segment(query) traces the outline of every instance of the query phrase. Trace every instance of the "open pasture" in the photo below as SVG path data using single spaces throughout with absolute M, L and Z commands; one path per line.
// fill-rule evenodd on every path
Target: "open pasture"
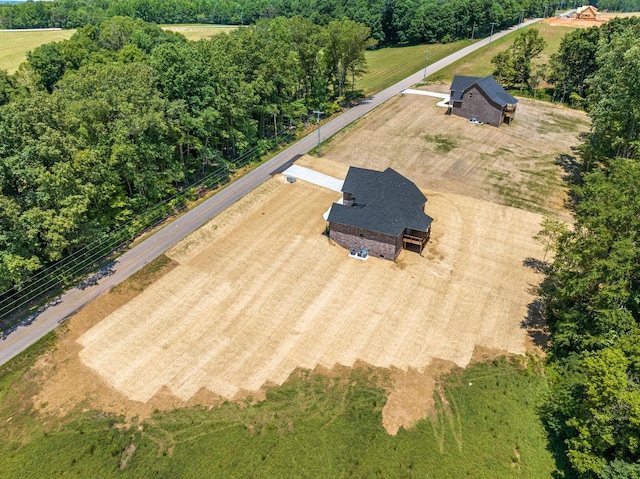
M 471 44 L 471 40 L 463 40 L 445 44 L 438 44 L 388 47 L 375 50 L 366 51 L 367 71 L 362 78 L 356 80 L 355 85 L 356 90 L 362 90 L 365 95 L 372 95 L 390 86 L 424 68 L 426 64 L 426 52 L 429 52 L 428 64 L 431 64 Z
M 0 30 L 0 43 L 2 46 L 0 49 L 0 68 L 12 73 L 16 71 L 21 63 L 26 60 L 27 52 L 32 50 L 39 46 L 47 43 L 69 39 L 75 33 L 75 29 L 70 30 L 50 30 L 30 31 L 10 30 L 4 31 Z
M 492 74 L 495 66 L 490 62 L 494 56 L 508 48 L 513 42 L 520 29 L 513 33 L 493 41 L 487 46 L 471 55 L 465 57 L 444 68 L 428 79 L 429 81 L 450 83 L 455 75 L 484 76 Z M 547 44 L 540 56 L 532 60 L 532 64 L 541 66 L 547 63 L 550 56 L 558 50 L 562 37 L 579 27 L 569 24 L 556 25 L 544 22 L 540 22 L 524 28 L 537 29 L 541 36 Z

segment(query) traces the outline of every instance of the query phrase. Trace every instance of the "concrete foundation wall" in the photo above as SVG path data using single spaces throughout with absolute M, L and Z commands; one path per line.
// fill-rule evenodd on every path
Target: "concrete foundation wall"
M 354 249 L 368 249 L 370 255 L 391 260 L 395 260 L 402 248 L 402 235 L 396 237 L 366 230 L 362 230 L 352 226 L 343 225 L 336 223 L 330 223 L 330 229 L 329 238 L 339 245 L 349 250 Z

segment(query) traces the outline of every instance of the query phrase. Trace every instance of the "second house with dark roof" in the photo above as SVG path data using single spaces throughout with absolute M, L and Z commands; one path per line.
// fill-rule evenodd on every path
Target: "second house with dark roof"
M 384 172 L 354 167 L 350 167 L 342 188 L 343 194 L 342 204 L 333 204 L 328 215 L 330 239 L 350 250 L 368 249 L 370 255 L 394 261 L 402 249 L 413 249 L 421 253 L 429 238 L 433 219 L 423 212 L 427 199 L 414 183 L 388 167 Z
M 450 88 L 450 113 L 469 119 L 475 118 L 479 121 L 499 128 L 504 122 L 510 124 L 515 118 L 517 100 L 499 85 L 491 75 L 483 78 L 477 77 L 456 75 Z

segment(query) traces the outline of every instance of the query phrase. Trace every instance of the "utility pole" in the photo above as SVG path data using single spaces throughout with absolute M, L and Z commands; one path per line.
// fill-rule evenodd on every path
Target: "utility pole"
M 318 129 L 317 127 L 318 133 L 318 157 L 321 157 L 321 143 L 320 122 L 320 115 L 324 115 L 324 111 L 314 110 L 311 112 L 316 115 L 317 123 Z
M 475 20 L 473 25 L 471 38 L 472 40 L 474 39 L 474 35 L 476 26 L 476 23 Z
M 548 6 L 546 3 L 544 6 L 544 11 L 543 18 L 546 18 L 546 14 Z
M 490 23 L 491 27 L 490 38 L 489 42 L 490 44 L 492 40 L 492 36 L 494 28 L 494 27 L 496 24 L 496 22 L 492 22 Z
M 524 14 L 525 10 L 521 10 L 521 14 L 520 21 L 518 25 L 518 29 L 519 29 L 521 24 L 523 23 Z
M 424 75 L 423 79 L 426 79 L 427 74 L 427 70 L 428 60 L 430 53 L 431 52 L 427 51 L 425 53 L 425 66 Z

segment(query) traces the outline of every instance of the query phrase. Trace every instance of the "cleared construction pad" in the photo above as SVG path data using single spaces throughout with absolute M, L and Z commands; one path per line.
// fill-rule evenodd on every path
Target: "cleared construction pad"
M 529 338 L 521 326 L 532 298 L 531 287 L 541 278 L 522 264 L 527 257 L 542 258 L 543 249 L 530 238 L 539 230 L 540 215 L 457 195 L 427 192 L 427 213 L 435 218 L 432 239 L 423 255 L 403 251 L 397 263 L 374 258 L 366 262 L 349 260 L 347 251 L 321 236 L 325 226 L 322 215 L 337 193 L 305 182 L 287 183 L 283 175 L 269 181 L 167 253 L 181 264 L 81 336 L 81 360 L 112 386 L 133 400 L 146 402 L 161 390 L 186 400 L 203 388 L 230 399 L 242 391 L 255 391 L 268 383 L 282 384 L 295 368 L 332 367 L 337 363 L 349 366 L 360 360 L 376 366 L 423 370 L 436 358 L 467 366 L 476 346 L 513 353 L 525 353 Z

